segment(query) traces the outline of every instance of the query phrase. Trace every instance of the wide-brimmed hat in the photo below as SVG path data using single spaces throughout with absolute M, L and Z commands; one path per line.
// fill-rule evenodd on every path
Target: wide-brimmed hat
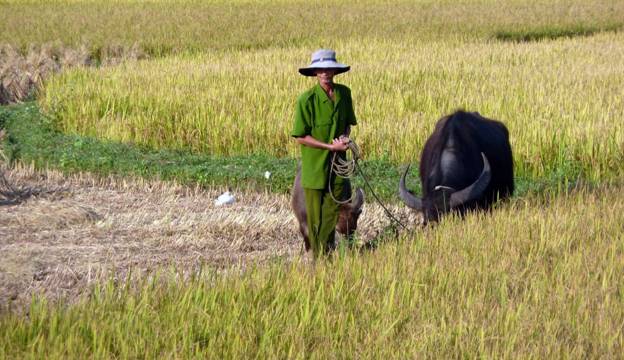
M 321 49 L 314 52 L 311 57 L 311 62 L 308 67 L 300 68 L 299 71 L 302 75 L 309 76 L 315 76 L 314 70 L 319 69 L 336 69 L 335 75 L 349 71 L 350 67 L 344 64 L 338 63 L 336 59 L 336 52 L 332 50 L 325 49 Z

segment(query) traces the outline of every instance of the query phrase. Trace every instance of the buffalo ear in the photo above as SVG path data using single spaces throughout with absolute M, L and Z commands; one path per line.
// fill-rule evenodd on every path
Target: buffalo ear
M 361 188 L 357 188 L 355 196 L 351 202 L 350 206 L 353 210 L 358 211 L 361 209 L 364 203 L 364 193 L 362 189 Z

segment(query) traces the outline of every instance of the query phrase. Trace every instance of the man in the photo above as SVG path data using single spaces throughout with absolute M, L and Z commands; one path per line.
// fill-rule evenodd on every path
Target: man
M 339 156 L 344 156 L 344 151 L 348 148 L 350 127 L 356 124 L 350 89 L 346 86 L 334 83 L 333 79 L 335 75 L 349 71 L 350 67 L 336 61 L 336 55 L 333 50 L 319 49 L 312 54 L 310 66 L 298 69 L 303 76 L 317 77 L 318 82 L 315 86 L 300 95 L 297 101 L 292 135 L 301 146 L 301 184 L 304 191 L 306 205 L 309 240 L 315 258 L 328 252 L 334 246 L 334 236 L 340 207 L 333 199 L 329 191 L 330 187 L 334 198 L 342 200 L 351 195 L 343 193 L 345 180 L 330 173 L 331 154 L 337 151 Z

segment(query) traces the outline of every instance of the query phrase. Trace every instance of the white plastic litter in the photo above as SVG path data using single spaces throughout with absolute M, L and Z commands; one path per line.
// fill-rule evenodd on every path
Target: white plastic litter
M 219 206 L 232 204 L 236 201 L 233 195 L 231 195 L 229 191 L 226 191 L 218 197 L 215 201 L 215 205 Z
M 266 179 L 270 179 L 271 175 L 272 175 L 271 172 L 267 171 L 264 173 L 264 176 Z

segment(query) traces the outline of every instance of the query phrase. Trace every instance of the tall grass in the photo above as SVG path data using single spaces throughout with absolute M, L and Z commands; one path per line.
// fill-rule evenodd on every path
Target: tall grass
M 529 177 L 549 175 L 558 172 L 595 179 L 621 176 L 624 156 L 624 129 L 620 119 L 624 106 L 620 91 L 624 86 L 624 64 L 619 60 L 624 55 L 623 34 L 605 33 L 591 37 L 531 43 L 513 43 L 458 41 L 396 41 L 334 42 L 328 44 L 338 49 L 339 60 L 352 65 L 352 71 L 335 79 L 352 87 L 356 112 L 360 121 L 353 134 L 368 158 L 388 158 L 395 162 L 415 161 L 437 118 L 458 108 L 464 108 L 503 121 L 510 130 L 518 174 Z M 56 116 L 62 130 L 104 138 L 134 142 L 154 147 L 184 148 L 221 155 L 260 153 L 278 156 L 294 156 L 298 149 L 289 136 L 296 96 L 315 82 L 297 74 L 297 67 L 307 65 L 310 49 L 305 46 L 251 51 L 222 51 L 125 64 L 114 68 L 72 70 L 49 82 L 42 101 L 45 109 Z
M 624 348 L 624 287 L 620 279 L 624 276 L 624 197 L 620 188 L 607 188 L 591 192 L 582 191 L 555 198 L 517 200 L 488 214 L 469 215 L 465 220 L 446 218 L 438 227 L 416 232 L 381 246 L 377 251 L 361 255 L 353 254 L 313 265 L 276 263 L 272 266 L 218 274 L 208 271 L 185 281 L 162 281 L 169 277 L 147 279 L 136 287 L 110 282 L 95 288 L 91 297 L 74 306 L 53 306 L 34 300 L 26 318 L 8 314 L 0 317 L 0 357 L 109 357 L 309 358 L 337 358 L 424 357 L 551 358 L 556 357 L 589 358 L 620 357 Z

